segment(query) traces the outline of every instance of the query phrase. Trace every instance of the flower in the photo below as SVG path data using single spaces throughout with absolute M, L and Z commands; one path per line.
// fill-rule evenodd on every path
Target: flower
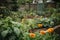
M 36 34 L 32 33 L 31 33 L 29 35 L 31 38 L 35 38 Z
M 24 17 L 22 20 L 22 23 L 26 22 L 25 21 Z
M 42 35 L 46 34 L 46 31 L 42 30 L 40 32 L 41 36 Z
M 37 24 L 39 25 L 37 26 L 41 28 L 43 25 L 44 24 Z
M 47 29 L 48 34 L 49 33 L 52 33 L 54 30 L 54 28 L 51 28 Z
M 43 16 L 39 16 L 42 18 L 43 18 Z

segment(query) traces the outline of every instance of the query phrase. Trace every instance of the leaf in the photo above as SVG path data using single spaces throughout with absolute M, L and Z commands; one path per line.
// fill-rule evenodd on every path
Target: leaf
M 14 27 L 14 31 L 17 36 L 19 36 L 20 32 L 20 30 L 16 27 Z
M 0 25 L 3 24 L 2 21 L 0 21 Z
M 1 32 L 1 35 L 4 37 L 7 35 L 9 30 L 4 30 L 6 31 Z
M 9 36 L 9 40 L 15 40 L 16 37 L 15 36 L 11 36 L 10 38 Z

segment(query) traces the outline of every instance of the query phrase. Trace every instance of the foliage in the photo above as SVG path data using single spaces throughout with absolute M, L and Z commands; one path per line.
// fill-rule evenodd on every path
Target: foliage
M 13 23 L 11 18 L 9 17 L 5 18 L 7 19 L 1 19 L 0 22 L 0 34 L 1 40 L 7 40 L 5 39 L 9 40 L 13 40 L 17 38 L 18 36 L 19 38 L 20 32 L 20 31 L 18 27 L 20 26 L 18 25 L 15 23 L 16 24 Z
M 12 0 L 12 2 L 10 4 L 12 3 L 14 5 L 11 5 L 11 9 L 9 8 L 11 11 L 18 11 L 18 6 L 19 8 L 18 1 L 16 0 Z
M 40 18 L 29 19 L 25 19 L 27 18 L 22 19 L 22 23 L 28 25 L 31 29 L 38 28 L 39 28 L 38 25 L 38 24 L 42 24 L 44 29 L 44 26 L 46 28 L 53 27 L 54 26 L 54 22 L 53 19 L 49 18 L 40 17 Z
M 58 35 L 56 34 L 51 34 L 47 33 L 44 35 L 40 35 L 40 33 L 36 32 L 34 33 L 36 34 L 35 38 L 32 38 L 28 35 L 31 33 L 26 33 L 28 32 L 24 33 L 24 40 L 57 40 Z
M 34 0 L 18 0 L 19 5 L 20 4 L 25 3 L 30 3 Z
M 29 28 L 30 29 L 29 25 L 23 24 L 25 23 L 20 23 L 12 21 L 12 18 L 10 17 L 6 17 L 8 18 L 2 19 L 0 21 L 0 36 L 1 40 L 7 40 L 5 39 L 10 40 L 23 40 L 23 33 L 28 32 Z
M 59 25 L 60 23 L 60 13 L 53 13 L 51 16 L 51 17 L 54 21 L 55 25 Z
M 50 18 L 45 18 L 47 17 L 43 18 L 45 17 L 40 17 L 38 21 L 37 19 L 37 23 L 43 24 L 44 27 L 49 28 L 47 27 L 52 27 L 54 25 L 54 21 Z
M 2 18 L 9 16 L 11 12 L 10 11 L 8 8 L 4 7 L 0 7 L 0 14 L 1 16 L 0 17 L 4 17 Z
M 57 10 L 53 8 L 47 9 L 48 11 L 44 12 L 45 13 L 44 15 L 46 14 L 52 13 L 52 15 L 50 15 L 50 17 L 44 17 L 44 16 L 40 16 L 37 18 L 35 16 L 38 15 L 36 14 L 36 10 L 35 11 L 31 9 L 31 10 L 28 11 L 27 9 L 26 11 L 17 11 L 17 12 L 13 12 L 11 11 L 5 7 L 3 8 L 2 6 L 0 9 L 1 12 L 0 12 L 0 16 L 2 16 L 3 15 L 5 18 L 2 18 L 0 19 L 0 40 L 59 40 L 59 39 L 57 39 L 58 35 L 54 33 L 51 34 L 51 33 L 46 33 L 45 35 L 44 31 L 42 32 L 44 35 L 42 35 L 39 32 L 34 32 L 32 36 L 33 36 L 33 38 L 30 37 L 32 35 L 29 36 L 30 33 L 29 32 L 30 29 L 34 29 L 34 28 L 40 28 L 38 27 L 38 24 L 41 24 L 39 26 L 45 27 L 44 28 L 49 28 L 54 26 L 60 24 L 60 13 L 57 13 Z M 20 5 L 21 3 L 31 3 L 32 2 L 32 0 L 18 0 L 19 3 Z M 26 18 L 25 16 L 31 15 L 30 16 L 34 16 L 33 19 L 30 18 L 30 19 Z M 16 4 L 17 5 L 16 0 L 11 0 L 14 1 L 14 3 L 15 5 L 12 5 L 15 6 L 13 7 L 14 8 L 14 7 L 17 8 Z M 48 32 L 53 32 L 53 29 L 49 29 Z M 15 9 L 14 9 L 15 10 Z M 49 15 L 48 15 L 49 16 Z
M 40 33 L 36 32 L 35 35 L 36 33 L 36 38 L 30 38 L 29 35 L 31 33 L 28 32 L 30 28 L 31 30 L 31 27 L 35 28 L 36 25 L 35 20 L 31 19 L 23 19 L 26 20 L 26 21 L 18 23 L 19 22 L 15 22 L 11 20 L 13 19 L 10 17 L 6 17 L 8 18 L 2 19 L 0 21 L 0 36 L 1 40 L 55 40 L 56 35 L 53 34 L 53 35 L 48 34 L 44 35 L 40 35 Z M 52 37 L 53 37 L 53 38 L 52 39 Z

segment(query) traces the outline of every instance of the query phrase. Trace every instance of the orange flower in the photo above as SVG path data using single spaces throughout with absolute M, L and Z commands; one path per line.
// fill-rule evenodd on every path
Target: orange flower
M 44 24 L 37 24 L 39 25 L 37 26 L 41 28 L 43 25 Z
M 49 28 L 48 30 L 47 28 L 47 32 L 51 33 L 55 30 L 53 28 Z
M 31 38 L 35 38 L 36 35 L 34 33 L 30 33 L 29 35 Z
M 22 23 L 26 22 L 25 21 L 24 17 L 22 20 Z
M 46 34 L 47 33 L 43 30 L 41 30 L 40 33 L 42 35 Z

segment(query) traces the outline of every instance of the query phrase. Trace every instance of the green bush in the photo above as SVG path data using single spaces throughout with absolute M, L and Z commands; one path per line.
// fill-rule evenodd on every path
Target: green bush
M 53 19 L 55 23 L 55 25 L 59 25 L 60 23 L 60 13 L 53 13 L 51 16 L 52 20 Z
M 51 34 L 53 35 L 48 34 L 44 35 L 40 35 L 40 33 L 39 32 L 35 32 L 36 36 L 36 38 L 30 38 L 29 35 L 31 33 L 27 32 L 31 29 L 31 24 L 32 25 L 35 25 L 35 21 L 31 19 L 24 21 L 26 22 L 20 23 L 12 21 L 12 18 L 10 17 L 6 17 L 8 18 L 2 19 L 0 21 L 0 39 L 3 40 L 56 40 L 57 37 L 59 37 L 55 35 L 57 34 Z M 36 26 L 32 26 L 34 29 L 35 27 Z
M 11 12 L 10 11 L 8 8 L 4 7 L 0 7 L 0 15 L 3 15 L 0 17 L 4 17 L 2 18 L 9 16 Z
M 13 23 L 11 18 L 9 17 L 5 18 L 7 19 L 1 19 L 0 22 L 0 39 L 3 40 L 16 40 L 16 38 L 18 38 L 20 34 L 19 25 L 18 26 L 15 22 L 15 24 Z

